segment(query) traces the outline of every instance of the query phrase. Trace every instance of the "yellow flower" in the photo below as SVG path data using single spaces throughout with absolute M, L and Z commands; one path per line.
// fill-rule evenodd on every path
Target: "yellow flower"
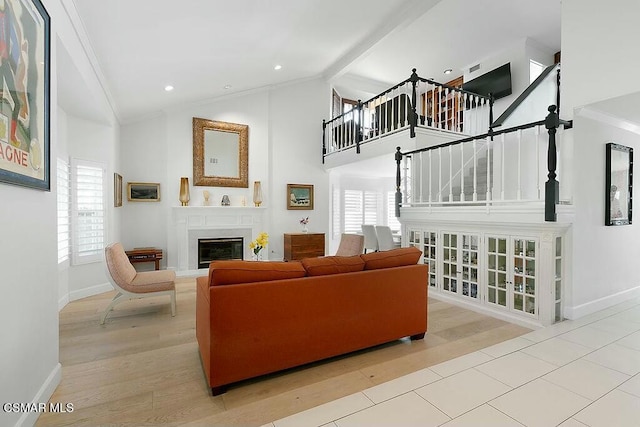
M 250 249 L 254 249 L 256 245 L 256 243 L 255 242 L 251 242 L 249 245 Z

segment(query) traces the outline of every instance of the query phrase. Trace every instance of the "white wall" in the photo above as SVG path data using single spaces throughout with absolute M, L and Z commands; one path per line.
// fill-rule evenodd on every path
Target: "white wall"
M 514 42 L 512 46 L 494 54 L 489 57 L 473 62 L 470 66 L 480 63 L 480 69 L 470 73 L 468 66 L 464 75 L 464 82 L 468 82 L 486 73 L 507 63 L 510 63 L 512 86 L 512 94 L 503 98 L 498 99 L 494 102 L 493 115 L 494 120 L 498 118 L 511 104 L 530 84 L 529 75 L 529 63 L 530 59 L 546 65 L 551 65 L 553 62 L 553 53 L 546 48 L 538 45 L 529 39 L 522 39 Z M 534 121 L 534 119 L 528 120 L 528 122 Z
M 597 0 L 562 0 L 562 97 L 561 108 L 564 114 L 571 114 L 573 108 L 610 98 L 639 91 L 640 87 L 637 70 L 640 69 L 640 55 L 637 55 L 637 43 L 640 38 L 640 28 L 637 24 L 637 18 L 640 14 L 640 3 L 635 0 L 612 0 L 604 4 Z
M 4 224 L 0 241 L 0 284 L 3 296 L 0 300 L 0 322 L 2 326 L 0 353 L 0 402 L 47 402 L 61 378 L 58 350 L 59 345 L 58 316 L 58 301 L 65 298 L 58 293 L 69 292 L 70 283 L 58 282 L 69 280 L 69 271 L 59 270 L 57 263 L 57 232 L 56 157 L 70 155 L 70 147 L 66 142 L 68 136 L 74 132 L 68 125 L 69 116 L 58 107 L 60 80 L 72 78 L 64 73 L 59 74 L 59 49 L 66 49 L 90 90 L 84 97 L 86 102 L 103 107 L 108 104 L 97 78 L 67 14 L 67 0 L 42 0 L 51 18 L 51 75 L 50 158 L 51 192 L 46 192 L 0 184 L 0 223 Z M 0 426 L 33 425 L 38 413 L 6 413 L 0 410 Z M 102 152 L 111 160 L 115 159 L 116 146 L 112 146 Z M 105 122 L 116 123 L 112 111 Z M 71 86 L 79 84 L 75 79 Z M 117 130 L 117 123 L 111 126 Z M 110 144 L 116 140 L 112 136 Z M 112 135 L 118 134 L 114 129 Z
M 639 149 L 639 136 L 581 116 L 576 116 L 574 126 L 573 174 L 576 221 L 572 231 L 573 271 L 565 313 L 571 317 L 576 317 L 616 303 L 638 293 L 640 276 L 632 267 L 638 258 L 638 244 L 640 233 L 637 225 L 610 227 L 604 227 L 605 157 L 604 143 L 612 141 Z M 640 86 L 636 71 L 640 66 L 640 56 L 632 54 L 637 50 L 637 42 L 640 38 L 640 28 L 634 23 L 640 11 L 640 4 L 634 0 L 613 0 L 604 7 L 596 0 L 562 0 L 562 97 L 561 108 L 563 118 L 571 118 L 575 108 L 613 97 L 638 91 Z
M 248 206 L 252 206 L 253 181 L 262 181 L 263 205 L 267 209 L 265 229 L 270 235 L 269 258 L 275 260 L 283 259 L 283 232 L 299 232 L 298 221 L 302 215 L 310 217 L 309 229 L 313 232 L 328 232 L 329 216 L 328 204 L 329 198 L 328 177 L 321 165 L 321 123 L 329 107 L 322 104 L 329 92 L 327 83 L 317 79 L 237 95 L 167 110 L 163 115 L 123 126 L 121 138 L 122 175 L 125 181 L 160 182 L 162 190 L 162 201 L 158 203 L 124 202 L 123 212 L 122 241 L 125 247 L 144 246 L 160 246 L 167 254 L 165 261 L 169 269 L 177 266 L 176 242 L 171 209 L 181 204 L 178 199 L 180 177 L 190 177 L 190 206 L 203 206 L 203 190 L 209 191 L 211 204 L 219 206 L 223 195 L 229 195 L 232 206 L 240 206 L 244 197 Z M 249 188 L 211 187 L 193 186 L 192 117 L 249 125 Z M 314 211 L 290 211 L 286 209 L 286 187 L 287 183 L 314 184 L 315 206 Z

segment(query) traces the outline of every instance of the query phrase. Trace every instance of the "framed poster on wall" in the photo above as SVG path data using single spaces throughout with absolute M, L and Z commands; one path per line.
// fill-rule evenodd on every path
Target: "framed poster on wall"
M 5 0 L 0 2 L 0 182 L 49 191 L 50 185 L 50 18 L 40 0 Z

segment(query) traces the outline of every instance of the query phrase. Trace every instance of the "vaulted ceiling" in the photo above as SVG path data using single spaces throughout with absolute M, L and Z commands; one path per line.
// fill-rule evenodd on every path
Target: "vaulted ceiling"
M 112 107 L 121 122 L 128 122 L 180 104 L 186 104 L 294 80 L 322 76 L 335 83 L 345 76 L 356 76 L 391 85 L 407 78 L 411 68 L 418 68 L 420 75 L 444 81 L 461 74 L 464 68 L 503 49 L 516 40 L 528 38 L 554 52 L 560 49 L 560 0 L 268 0 L 239 0 L 235 1 L 197 0 L 170 1 L 166 0 L 73 0 L 87 37 L 86 44 L 95 52 Z M 453 76 L 443 76 L 442 71 L 448 67 L 454 70 Z M 168 84 L 175 88 L 169 92 L 164 90 Z

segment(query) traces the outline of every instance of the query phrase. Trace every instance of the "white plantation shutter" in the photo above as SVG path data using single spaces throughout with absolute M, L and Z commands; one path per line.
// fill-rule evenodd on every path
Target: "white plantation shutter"
M 333 187 L 332 200 L 332 229 L 333 237 L 338 238 L 341 233 L 341 202 L 340 204 L 341 197 L 340 187 Z
M 57 158 L 57 220 L 58 242 L 58 265 L 69 260 L 70 248 L 70 175 L 69 164 L 64 160 Z
M 374 225 L 378 224 L 378 203 L 379 193 L 370 191 L 364 191 L 364 220 L 362 224 Z M 361 232 L 361 229 L 358 231 Z
M 387 192 L 387 225 L 392 229 L 390 230 L 399 231 L 401 228 L 401 224 L 395 216 L 395 192 Z
M 345 190 L 344 195 L 344 233 L 356 233 L 361 232 L 361 226 L 363 222 L 363 192 L 356 190 Z
M 105 217 L 104 164 L 76 159 L 72 159 L 72 193 L 73 197 L 72 216 L 73 243 L 72 248 L 72 260 L 74 264 L 80 264 L 101 261 L 103 256 L 102 254 L 105 242 L 105 234 L 106 230 Z

